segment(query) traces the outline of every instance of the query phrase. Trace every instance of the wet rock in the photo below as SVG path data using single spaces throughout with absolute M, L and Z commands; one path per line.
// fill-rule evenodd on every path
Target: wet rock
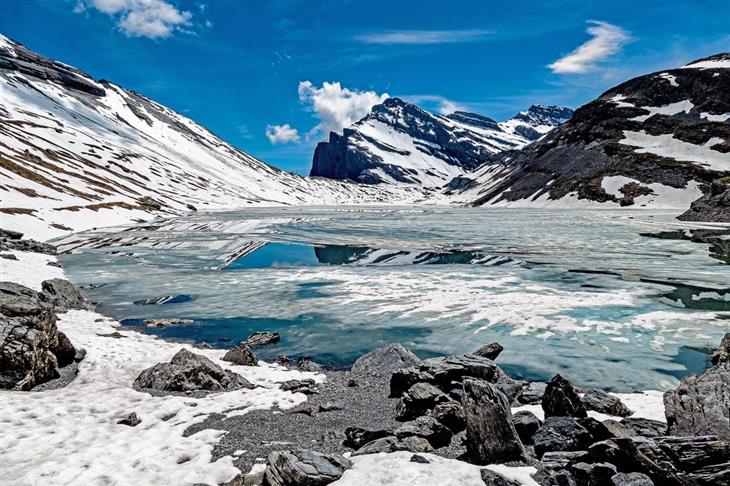
M 429 416 L 422 416 L 412 421 L 404 423 L 394 431 L 394 435 L 401 440 L 411 436 L 420 437 L 425 439 L 430 443 L 433 448 L 439 448 L 449 445 L 453 433 L 444 425 L 439 422 L 434 418 Z
M 480 471 L 481 478 L 485 485 L 490 486 L 520 486 L 521 483 L 507 478 L 500 474 L 494 471 L 485 468 Z
M 250 347 L 243 343 L 242 343 L 234 348 L 227 351 L 223 357 L 222 360 L 230 362 L 237 365 L 246 366 L 258 366 L 258 360 L 256 356 L 250 348 Z
M 381 438 L 392 435 L 392 431 L 386 430 L 371 430 L 358 427 L 347 427 L 345 430 L 346 439 L 343 441 L 343 445 L 356 450 L 368 443 Z
M 670 433 L 674 435 L 716 435 L 725 439 L 730 439 L 730 363 L 722 363 L 697 376 L 691 375 L 683 378 L 678 388 L 674 391 L 664 393 L 664 406 Z
M 47 300 L 53 306 L 55 310 L 61 312 L 73 309 L 78 309 L 83 310 L 88 308 L 82 296 L 72 283 L 67 280 L 57 278 L 48 280 L 42 282 L 42 289 L 41 293 L 43 298 Z
M 730 333 L 726 333 L 721 342 L 719 347 L 712 353 L 711 360 L 714 367 L 722 363 L 730 363 Z
M 517 398 L 517 401 L 522 404 L 540 404 L 542 400 L 547 385 L 542 382 L 529 382 L 526 386 L 522 388 L 521 392 Z
M 268 464 L 263 483 L 268 486 L 315 486 L 326 485 L 339 479 L 346 470 L 352 467 L 352 461 L 338 454 L 322 454 L 309 450 L 297 450 L 295 451 L 275 451 L 268 455 Z
M 600 390 L 592 389 L 587 391 L 586 391 L 581 400 L 586 409 L 591 410 L 610 415 L 622 417 L 629 417 L 633 412 L 617 397 Z
M 312 394 L 317 393 L 316 388 L 316 382 L 312 379 L 302 379 L 300 380 L 289 380 L 281 383 L 280 388 L 285 391 L 290 391 L 293 393 L 297 393 Z
M 502 345 L 497 342 L 493 342 L 480 348 L 473 353 L 475 355 L 493 360 L 497 358 L 504 349 Z
M 519 436 L 523 444 L 532 444 L 533 440 L 532 439 L 533 436 L 541 426 L 542 422 L 530 411 L 519 411 L 512 415 L 512 421 Z
M 544 453 L 541 459 L 542 465 L 548 469 L 555 470 L 565 469 L 572 465 L 582 462 L 586 462 L 591 457 L 587 451 L 551 451 Z
M 555 417 L 547 417 L 542 426 L 533 436 L 533 441 L 537 457 L 541 457 L 545 452 L 552 451 L 568 451 L 585 450 L 591 442 L 592 438 L 590 432 L 582 426 L 573 417 L 560 416 Z
M 595 463 L 591 464 L 585 463 L 576 463 L 569 468 L 578 485 L 587 486 L 610 486 L 612 477 L 617 473 L 616 467 L 612 464 L 608 463 Z
M 215 392 L 236 390 L 243 388 L 253 388 L 253 385 L 238 374 L 225 370 L 204 356 L 195 354 L 185 349 L 181 349 L 173 357 L 170 363 L 159 363 L 141 373 L 134 382 L 134 387 L 138 389 L 152 389 L 164 391 L 184 392 L 202 390 Z
M 451 399 L 439 389 L 428 383 L 416 383 L 404 393 L 396 408 L 396 419 L 401 421 L 410 420 L 425 414 L 437 405 L 441 403 L 450 401 Z
M 432 410 L 431 415 L 440 422 L 445 425 L 455 434 L 460 432 L 466 428 L 466 420 L 462 406 L 458 403 L 453 401 L 440 403 Z
M 399 344 L 390 344 L 375 349 L 357 359 L 352 367 L 352 372 L 359 374 L 366 374 L 385 377 L 389 376 L 394 372 L 398 370 L 416 365 L 420 363 L 420 359 L 414 354 Z
M 278 332 L 264 331 L 266 332 L 256 332 L 250 335 L 243 343 L 251 348 L 258 346 L 262 346 L 267 345 L 278 343 L 280 340 L 280 336 Z
M 584 417 L 588 416 L 586 410 L 580 398 L 568 380 L 564 379 L 561 375 L 557 374 L 547 385 L 542 400 L 542 407 L 545 413 L 545 417 L 560 416 Z
M 466 379 L 464 383 L 464 396 L 462 401 L 466 422 L 466 442 L 467 452 L 474 461 L 480 464 L 501 463 L 511 461 L 525 461 L 525 451 L 513 423 L 510 409 L 506 397 L 491 384 L 482 380 Z
M 131 427 L 135 427 L 141 423 L 141 420 L 140 420 L 135 412 L 132 412 L 127 416 L 118 421 L 117 420 L 117 424 L 126 425 Z
M 654 486 L 653 480 L 646 475 L 641 473 L 634 472 L 630 473 L 618 473 L 611 477 L 611 486 Z
M 426 458 L 418 454 L 413 454 L 408 462 L 412 462 L 424 464 L 430 464 L 430 461 Z

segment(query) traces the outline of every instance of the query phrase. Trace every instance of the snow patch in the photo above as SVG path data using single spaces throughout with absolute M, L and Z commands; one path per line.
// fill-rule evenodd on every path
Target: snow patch
M 697 145 L 675 139 L 672 134 L 650 135 L 644 131 L 636 132 L 623 130 L 624 138 L 618 143 L 637 147 L 635 153 L 651 153 L 656 155 L 670 158 L 680 161 L 692 162 L 714 171 L 730 171 L 730 154 L 719 152 L 710 148 L 725 141 L 718 137 L 713 137 L 703 144 Z

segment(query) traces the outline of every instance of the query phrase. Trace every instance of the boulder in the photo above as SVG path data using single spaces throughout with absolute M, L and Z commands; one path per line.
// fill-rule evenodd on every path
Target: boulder
M 49 302 L 57 311 L 61 312 L 73 309 L 83 310 L 88 308 L 80 292 L 74 287 L 72 283 L 67 280 L 57 278 L 48 280 L 42 282 L 42 289 L 41 293 L 43 298 Z
M 721 342 L 719 347 L 712 353 L 711 360 L 714 367 L 722 363 L 730 363 L 730 333 L 726 333 L 723 338 Z
M 504 348 L 498 342 L 494 342 L 480 348 L 473 353 L 474 355 L 494 360 L 500 355 Z
M 381 453 L 390 453 L 398 451 L 406 451 L 420 453 L 434 451 L 432 446 L 424 437 L 410 436 L 399 439 L 394 436 L 389 436 L 377 439 L 366 444 L 351 454 L 354 456 Z
M 629 417 L 633 412 L 617 397 L 600 390 L 591 389 L 586 391 L 581 400 L 586 409 L 591 410 L 610 415 L 622 417 Z
M 399 344 L 395 343 L 379 347 L 362 356 L 356 360 L 352 367 L 353 373 L 385 377 L 389 376 L 394 372 L 398 370 L 416 365 L 420 363 L 420 359 L 414 354 Z
M 251 348 L 259 346 L 274 344 L 280 341 L 280 336 L 278 332 L 264 331 L 266 332 L 255 332 L 248 337 L 242 344 L 244 344 Z
M 320 372 L 324 369 L 321 365 L 313 361 L 307 357 L 302 357 L 297 360 L 297 368 L 302 371 L 313 372 Z
M 670 433 L 674 435 L 716 435 L 724 439 L 730 439 L 730 363 L 722 363 L 697 376 L 691 375 L 683 378 L 678 388 L 674 391 L 665 392 L 664 397 L 665 412 Z
M 451 430 L 434 418 L 429 416 L 422 416 L 412 421 L 404 423 L 394 431 L 394 435 L 401 440 L 411 436 L 421 437 L 427 440 L 433 448 L 440 448 L 449 445 L 452 435 Z
M 295 380 L 297 379 L 290 380 L 280 383 L 280 388 L 285 391 L 290 391 L 293 393 L 297 393 L 312 394 L 317 393 L 316 388 L 316 382 L 312 379 L 306 378 L 308 379 Z
M 59 367 L 63 367 L 73 363 L 73 362 L 77 361 L 77 352 L 70 340 L 63 332 L 57 330 L 57 338 L 56 342 L 51 344 L 50 349 L 52 353 L 56 356 L 57 362 Z
M 567 451 L 586 450 L 592 441 L 592 437 L 589 431 L 581 425 L 574 418 L 565 416 L 559 416 L 555 417 L 547 417 L 542 426 L 533 436 L 536 457 L 541 457 L 545 452 L 552 451 Z
M 338 454 L 323 454 L 309 450 L 297 450 L 295 451 L 276 451 L 269 454 L 268 459 L 268 465 L 264 478 L 264 485 L 271 486 L 317 486 L 329 484 L 339 479 L 346 470 L 352 467 L 352 461 Z
M 582 486 L 610 486 L 612 477 L 617 473 L 616 467 L 612 464 L 608 463 L 578 463 L 571 466 L 569 469 L 578 484 Z
M 438 404 L 450 401 L 451 399 L 439 389 L 428 383 L 419 382 L 415 384 L 404 393 L 396 407 L 396 419 L 401 421 L 410 420 L 423 415 L 434 408 Z
M 510 407 L 505 396 L 490 383 L 482 380 L 468 379 L 464 381 L 464 396 L 462 400 L 462 404 L 466 421 L 466 446 L 468 455 L 477 463 L 482 464 L 501 463 L 511 461 L 524 461 L 526 457 L 523 445 L 513 424 Z
M 494 471 L 485 468 L 480 471 L 481 477 L 485 485 L 490 486 L 520 486 L 521 483 L 507 478 L 500 474 Z
M 463 408 L 459 403 L 452 401 L 440 403 L 432 410 L 431 415 L 440 422 L 445 425 L 455 434 L 460 432 L 466 428 L 466 423 Z
M 176 392 L 201 391 L 210 391 L 214 392 L 229 391 L 245 388 L 253 388 L 252 384 L 239 375 L 224 369 L 204 356 L 193 353 L 185 349 L 181 349 L 173 357 L 170 363 L 159 363 L 143 371 L 134 382 L 134 387 L 138 389 L 151 389 Z
M 617 438 L 595 443 L 589 447 L 588 451 L 595 462 L 608 462 L 615 465 L 620 472 L 639 472 L 647 475 L 657 484 L 672 486 L 677 486 L 687 484 L 686 475 L 675 466 L 673 458 L 664 451 L 653 439 L 635 436 L 637 437 Z
M 536 483 L 542 486 L 577 486 L 577 484 L 571 473 L 567 469 L 553 470 L 543 467 L 538 467 L 536 472 L 532 476 Z
M 655 438 L 654 441 L 668 456 L 672 458 L 674 464 L 680 469 L 686 471 L 693 471 L 707 466 L 730 463 L 730 442 L 720 439 L 715 436 L 697 436 L 685 437 L 669 436 Z
M 640 473 L 635 472 L 631 473 L 618 473 L 611 477 L 611 486 L 654 486 L 653 481 L 647 475 Z
M 425 457 L 418 454 L 413 454 L 408 462 L 412 462 L 424 464 L 430 464 L 430 461 L 426 458 Z
M 230 362 L 237 365 L 246 366 L 257 366 L 258 362 L 258 359 L 249 346 L 243 342 L 233 348 L 227 351 L 223 357 L 222 360 Z
M 541 404 L 544 393 L 547 385 L 542 382 L 529 382 L 526 386 L 522 388 L 517 400 L 520 404 Z
M 602 423 L 614 437 L 627 437 L 634 436 L 655 437 L 667 434 L 668 428 L 666 422 L 662 422 L 650 419 L 642 418 L 635 418 L 629 417 L 619 421 L 611 419 L 604 420 Z
M 586 451 L 548 451 L 550 452 L 545 452 L 540 460 L 543 466 L 552 470 L 558 470 L 565 469 L 574 464 L 581 462 L 587 462 L 590 457 L 589 453 Z
M 512 415 L 512 421 L 519 436 L 523 444 L 532 444 L 533 440 L 532 437 L 542 425 L 542 421 L 530 411 L 520 411 Z
M 4 229 L 0 228 L 0 239 L 17 240 L 19 240 L 23 237 L 23 233 L 11 230 Z
M 558 416 L 587 417 L 587 412 L 580 398 L 568 380 L 564 379 L 561 375 L 557 374 L 547 385 L 542 400 L 542 407 L 545 413 L 545 417 Z
M 392 435 L 392 431 L 386 430 L 371 430 L 358 427 L 347 427 L 344 432 L 346 437 L 342 444 L 345 446 L 356 450 L 368 443 L 381 438 Z
M 578 418 L 575 420 L 591 434 L 592 441 L 599 441 L 614 438 L 615 436 L 603 423 L 591 417 L 587 417 L 583 418 Z
M 131 412 L 129 415 L 117 421 L 117 424 L 124 425 L 132 427 L 134 427 L 140 424 L 142 420 L 140 420 L 135 412 Z

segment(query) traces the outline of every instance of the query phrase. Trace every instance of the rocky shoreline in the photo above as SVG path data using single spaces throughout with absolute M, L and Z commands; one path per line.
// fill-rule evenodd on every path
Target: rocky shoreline
M 375 349 L 358 360 L 350 371 L 328 371 L 309 361 L 298 362 L 299 374 L 264 384 L 248 374 L 272 369 L 256 358 L 256 348 L 278 340 L 276 333 L 258 333 L 218 357 L 203 349 L 180 348 L 168 359 L 136 372 L 127 387 L 140 400 L 165 399 L 212 400 L 234 393 L 277 393 L 292 398 L 289 405 L 251 406 L 237 414 L 234 399 L 229 406 L 198 414 L 199 419 L 179 422 L 184 439 L 216 432 L 208 463 L 227 462 L 241 474 L 206 484 L 257 485 L 387 484 L 391 481 L 362 483 L 363 468 L 398 464 L 404 475 L 437 474 L 429 484 L 453 484 L 459 470 L 487 485 L 704 485 L 730 483 L 730 333 L 712 356 L 712 367 L 699 376 L 686 376 L 677 389 L 663 394 L 666 422 L 633 416 L 635 411 L 616 394 L 579 389 L 558 374 L 548 384 L 513 380 L 497 365 L 502 346 L 495 342 L 465 355 L 420 359 L 398 344 Z M 13 282 L 0 283 L 0 323 L 2 327 L 3 388 L 44 391 L 75 384 L 76 370 L 85 366 L 85 354 L 55 326 L 58 313 L 88 308 L 76 289 L 66 280 L 50 279 L 42 282 L 40 292 Z M 142 433 L 148 426 L 149 414 L 140 407 L 117 412 L 114 427 Z M 1 250 L 52 252 L 51 248 L 5 233 L 0 234 Z M 111 341 L 130 339 L 126 333 L 95 334 Z M 182 455 L 177 461 L 181 468 L 193 458 Z M 455 475 L 438 477 L 445 467 L 453 469 Z M 162 423 L 177 416 L 161 416 Z

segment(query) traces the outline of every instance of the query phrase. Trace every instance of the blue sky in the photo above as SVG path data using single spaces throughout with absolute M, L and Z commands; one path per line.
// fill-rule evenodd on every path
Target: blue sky
M 636 75 L 684 64 L 689 60 L 730 49 L 730 17 L 727 1 L 552 1 L 508 2 L 376 1 L 92 0 L 5 0 L 0 18 L 0 31 L 39 52 L 139 92 L 194 119 L 228 141 L 275 166 L 306 174 L 314 147 L 331 130 L 355 120 L 387 94 L 405 98 L 433 111 L 471 110 L 502 120 L 536 102 L 578 107 L 610 87 Z

